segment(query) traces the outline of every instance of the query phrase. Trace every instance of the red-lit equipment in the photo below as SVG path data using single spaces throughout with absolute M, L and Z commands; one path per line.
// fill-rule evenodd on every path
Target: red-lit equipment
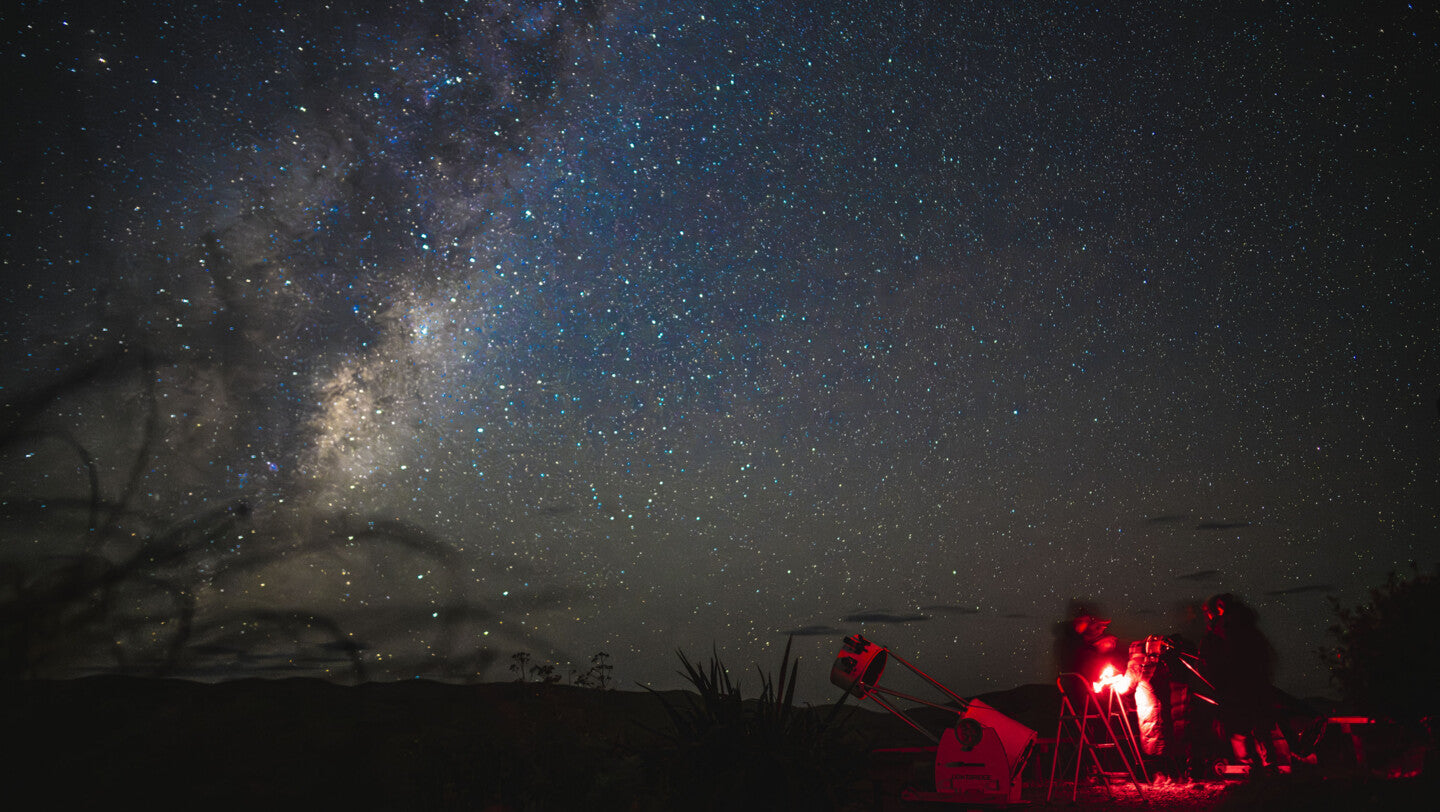
M 964 699 L 896 654 L 858 635 L 846 638 L 831 669 L 831 682 L 859 699 L 871 699 L 934 743 L 934 792 L 908 789 L 901 795 L 905 800 L 950 802 L 977 805 L 1007 805 L 1021 802 L 1021 774 L 1036 741 L 1036 732 L 978 700 Z M 892 658 L 951 699 L 949 704 L 940 704 L 879 686 L 887 661 Z M 895 698 L 956 714 L 955 722 L 946 725 L 937 737 L 892 702 Z

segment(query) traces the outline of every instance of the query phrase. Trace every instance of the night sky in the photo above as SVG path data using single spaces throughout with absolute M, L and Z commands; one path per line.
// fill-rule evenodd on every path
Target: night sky
M 843 636 L 859 630 L 967 694 L 1052 678 L 1052 627 L 1072 597 L 1101 601 L 1122 637 L 1181 630 L 1175 607 L 1226 590 L 1251 601 L 1281 655 L 1279 685 L 1303 696 L 1329 690 L 1320 656 L 1334 596 L 1351 606 L 1412 560 L 1431 567 L 1440 533 L 1440 291 L 1436 278 L 1440 20 L 1433 6 L 1401 3 L 477 2 L 18 2 L 0 12 L 4 80 L 0 438 L 0 596 L 24 622 L 5 642 L 33 677 L 108 671 L 207 678 L 324 674 L 336 679 L 507 679 L 513 652 L 581 671 L 603 649 L 621 685 L 677 686 L 675 650 L 723 656 L 751 687 L 794 632 L 807 698 L 831 699 L 827 670 Z

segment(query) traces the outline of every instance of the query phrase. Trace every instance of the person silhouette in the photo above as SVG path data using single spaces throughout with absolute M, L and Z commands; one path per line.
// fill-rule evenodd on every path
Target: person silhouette
M 1067 608 L 1067 617 L 1057 625 L 1057 638 L 1055 648 L 1057 665 L 1060 673 L 1079 673 L 1088 681 L 1097 681 L 1108 664 L 1123 672 L 1123 663 L 1118 661 L 1118 638 L 1108 633 L 1109 619 L 1103 617 L 1098 605 L 1088 601 L 1071 600 Z
M 1236 763 L 1249 766 L 1257 765 L 1281 771 L 1289 771 L 1290 749 L 1278 724 L 1276 692 L 1273 686 L 1274 650 L 1258 626 L 1258 615 L 1234 594 L 1226 593 L 1213 596 L 1205 604 L 1207 631 L 1199 646 L 1203 673 L 1214 688 L 1218 720 Z

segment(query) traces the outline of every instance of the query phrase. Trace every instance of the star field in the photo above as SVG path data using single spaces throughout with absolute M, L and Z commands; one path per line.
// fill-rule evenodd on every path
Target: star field
M 1434 275 L 1437 16 L 1419 5 L 1318 12 L 1304 4 L 1083 7 L 1070 4 L 589 2 L 279 2 L 210 8 L 179 3 L 19 4 L 0 23 L 8 83 L 3 254 L 3 552 L 11 598 L 50 607 L 46 584 L 78 565 L 109 573 L 103 618 L 56 628 L 35 645 L 38 674 L 157 669 L 205 677 L 311 672 L 346 678 L 504 679 L 511 652 L 573 665 L 608 650 L 621 682 L 674 683 L 674 650 L 716 648 L 733 666 L 762 661 L 796 631 L 812 698 L 830 696 L 823 674 L 842 636 L 860 629 L 966 692 L 1049 679 L 1050 626 L 1072 596 L 1102 600 L 1123 636 L 1174 632 L 1173 607 L 1227 590 L 1251 599 L 1282 656 L 1281 687 L 1321 693 L 1328 593 L 1355 604 L 1391 570 L 1429 561 L 1440 524 L 1440 296 Z

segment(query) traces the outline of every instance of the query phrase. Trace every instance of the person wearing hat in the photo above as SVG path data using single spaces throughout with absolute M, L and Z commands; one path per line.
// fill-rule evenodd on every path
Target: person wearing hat
M 1060 673 L 1079 673 L 1088 681 L 1097 681 L 1107 665 L 1115 666 L 1118 670 L 1123 670 L 1123 664 L 1117 662 L 1118 638 L 1108 633 L 1109 619 L 1102 616 L 1098 606 L 1087 601 L 1072 600 L 1067 611 L 1067 619 L 1060 624 L 1056 648 L 1056 656 Z

